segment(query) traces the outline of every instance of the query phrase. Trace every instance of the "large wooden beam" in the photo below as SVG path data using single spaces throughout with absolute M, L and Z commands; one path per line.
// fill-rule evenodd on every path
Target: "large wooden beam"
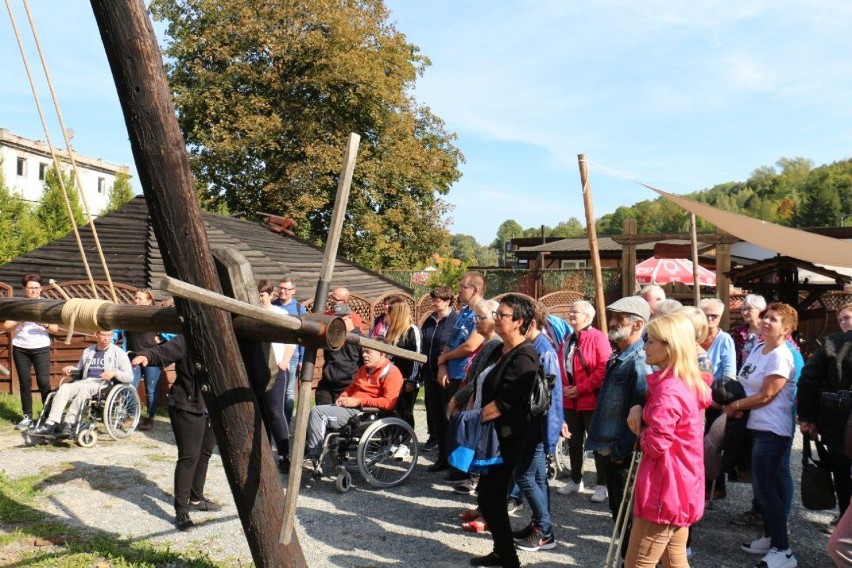
M 196 188 L 190 169 L 185 141 L 181 135 L 153 28 L 142 0 L 91 0 L 126 122 L 136 165 L 167 274 L 197 286 L 216 292 L 221 291 L 195 192 Z M 305 560 L 297 538 L 285 545 L 278 542 L 278 526 L 267 521 L 278 515 L 282 491 L 276 466 L 269 461 L 251 461 L 256 425 L 262 419 L 251 391 L 228 313 L 202 304 L 195 304 L 179 298 L 175 305 L 184 322 L 188 346 L 195 362 L 195 377 L 202 387 L 226 473 L 255 566 L 305 566 Z

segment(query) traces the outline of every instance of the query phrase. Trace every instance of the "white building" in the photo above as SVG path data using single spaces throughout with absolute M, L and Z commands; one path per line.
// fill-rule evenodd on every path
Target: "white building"
M 39 202 L 44 194 L 46 170 L 54 163 L 47 143 L 17 136 L 4 128 L 0 128 L 0 164 L 6 185 L 12 192 L 31 202 Z M 87 158 L 74 152 L 74 157 L 80 176 L 80 183 L 91 213 L 95 216 L 108 205 L 110 191 L 118 174 L 122 173 L 129 174 L 129 168 L 124 165 L 111 164 L 99 159 Z M 67 151 L 57 149 L 57 155 L 62 163 L 62 168 L 66 175 L 73 175 L 71 163 Z

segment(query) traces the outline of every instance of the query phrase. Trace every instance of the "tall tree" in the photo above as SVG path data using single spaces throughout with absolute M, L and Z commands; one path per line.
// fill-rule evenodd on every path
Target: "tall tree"
M 504 242 L 509 241 L 515 237 L 520 237 L 524 234 L 524 229 L 518 222 L 513 219 L 509 219 L 500 224 L 497 230 L 497 235 L 495 241 L 492 242 L 492 248 L 502 251 Z
M 108 196 L 108 204 L 99 214 L 103 215 L 116 210 L 133 198 L 133 193 L 129 174 L 123 173 L 119 173 L 116 177 L 115 181 L 109 191 Z
M 362 136 L 340 249 L 343 254 L 372 268 L 410 267 L 448 241 L 445 218 L 450 206 L 441 198 L 461 175 L 457 167 L 463 158 L 441 120 L 411 96 L 415 81 L 431 62 L 388 21 L 388 12 L 382 0 L 354 0 L 346 2 L 219 0 L 154 0 L 150 5 L 155 18 L 166 21 L 168 73 L 202 200 L 214 206 L 225 202 L 230 210 L 283 212 L 300 223 L 296 233 L 321 245 L 326 239 L 343 147 L 350 131 Z
M 16 195 L 6 186 L 4 177 L 0 168 L 0 235 L 4 235 L 0 242 L 0 265 L 43 244 L 46 240 L 39 224 L 33 216 L 32 206 Z
M 561 237 L 565 238 L 570 237 L 580 237 L 586 235 L 586 230 L 582 223 L 575 217 L 572 217 L 566 221 L 558 223 L 550 232 L 550 237 Z
M 75 223 L 79 226 L 86 225 L 86 220 L 79 199 L 77 190 L 74 183 L 73 176 L 60 173 L 52 166 L 46 170 L 45 181 L 45 190 L 41 201 L 35 209 L 35 216 L 43 232 L 44 241 L 37 246 L 62 237 L 72 230 L 73 226 L 69 216 L 59 176 L 62 176 Z

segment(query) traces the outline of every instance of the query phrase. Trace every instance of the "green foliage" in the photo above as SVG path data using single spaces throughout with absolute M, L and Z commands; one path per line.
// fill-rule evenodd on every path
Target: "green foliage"
M 497 230 L 497 237 L 492 243 L 491 247 L 501 251 L 504 243 L 511 240 L 513 238 L 522 236 L 524 232 L 523 227 L 518 222 L 513 219 L 509 219 L 500 224 Z
M 47 241 L 39 224 L 33 214 L 33 207 L 16 195 L 12 194 L 7 186 L 0 170 L 0 235 L 4 235 L 0 242 L 0 264 L 7 262 L 43 244 Z
M 191 153 L 191 164 L 205 208 L 225 204 L 233 211 L 282 213 L 298 221 L 297 235 L 321 245 L 326 241 L 344 146 L 350 131 L 360 134 L 361 142 L 339 252 L 371 268 L 409 267 L 438 250 L 450 239 L 444 222 L 450 207 L 442 198 L 461 174 L 457 167 L 463 158 L 441 120 L 411 96 L 416 79 L 431 62 L 395 28 L 382 0 L 339 2 L 219 0 L 154 0 L 150 7 L 155 18 L 166 23 L 167 70 L 181 127 Z
M 447 285 L 455 289 L 460 281 L 462 276 L 467 270 L 467 265 L 457 259 L 447 258 L 438 258 L 436 264 L 437 271 L 431 273 L 426 285 L 430 288 L 440 285 Z
M 118 209 L 133 198 L 133 193 L 129 174 L 123 173 L 119 173 L 116 177 L 115 181 L 109 191 L 108 196 L 109 200 L 107 206 L 99 214 L 104 215 Z
M 74 219 L 78 227 L 86 224 L 86 220 L 79 200 L 78 193 L 71 175 L 66 175 L 59 172 L 52 166 L 46 170 L 45 181 L 45 189 L 42 199 L 35 209 L 35 217 L 43 234 L 44 240 L 40 245 L 62 237 L 71 231 L 73 227 L 68 214 L 68 210 L 62 188 L 63 181 Z M 59 180 L 62 175 L 62 182 Z

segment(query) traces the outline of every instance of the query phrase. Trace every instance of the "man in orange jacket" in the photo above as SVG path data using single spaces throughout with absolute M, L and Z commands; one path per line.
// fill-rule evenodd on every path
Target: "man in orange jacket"
M 307 459 L 316 461 L 322 450 L 322 445 L 327 429 L 339 429 L 353 416 L 357 415 L 362 408 L 376 408 L 387 411 L 394 411 L 403 383 L 402 376 L 398 368 L 394 366 L 386 354 L 375 350 L 364 348 L 362 352 L 364 364 L 357 372 L 351 384 L 337 399 L 334 405 L 322 405 L 314 407 L 311 411 L 307 436 Z

